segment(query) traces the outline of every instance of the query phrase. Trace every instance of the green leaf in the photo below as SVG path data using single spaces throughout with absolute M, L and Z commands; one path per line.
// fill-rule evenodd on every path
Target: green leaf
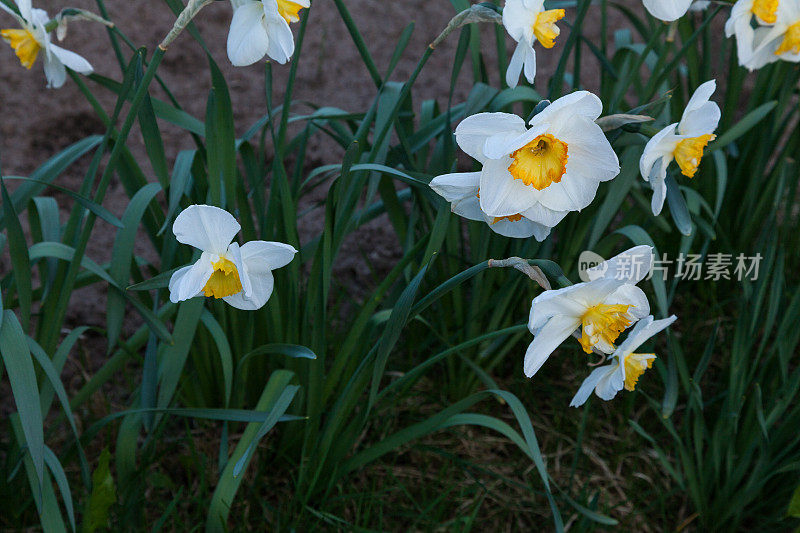
M 2 192 L 3 203 L 6 207 L 4 211 L 4 220 L 7 228 L 9 252 L 13 269 L 16 290 L 19 303 L 21 319 L 26 329 L 29 325 L 32 301 L 32 289 L 30 259 L 25 237 L 21 224 L 7 191 L 4 178 L 0 177 L 0 188 Z
M 709 147 L 709 152 L 722 149 L 742 136 L 755 126 L 773 110 L 777 105 L 777 101 L 772 101 L 761 105 L 742 118 L 739 122 L 717 138 Z
M 206 523 L 206 532 L 222 532 L 227 530 L 227 521 L 232 504 L 242 480 L 242 476 L 234 475 L 235 465 L 239 465 L 238 472 L 246 468 L 251 456 L 250 452 L 252 444 L 257 443 L 257 436 L 267 425 L 266 420 L 262 423 L 249 423 L 245 429 L 239 442 L 221 474 L 210 503 Z M 280 370 L 273 373 L 264 389 L 255 409 L 259 411 L 269 412 L 270 420 L 280 398 L 286 399 L 285 394 L 293 396 L 297 389 L 289 384 L 294 375 L 291 371 Z
M 786 513 L 786 517 L 800 518 L 800 485 L 798 485 L 793 494 L 788 506 Z
M 92 533 L 99 529 L 109 527 L 109 509 L 117 500 L 116 487 L 109 466 L 111 455 L 106 447 L 101 452 L 98 464 L 92 475 L 93 484 L 91 493 L 85 507 L 82 529 L 83 533 Z
M 33 462 L 39 484 L 39 495 L 41 494 L 44 477 L 44 443 L 43 420 L 41 410 L 41 403 L 36 375 L 26 337 L 14 313 L 9 310 L 4 310 L 2 317 L 2 327 L 0 327 L 0 352 L 9 380 L 26 442 L 19 444 L 26 446 Z

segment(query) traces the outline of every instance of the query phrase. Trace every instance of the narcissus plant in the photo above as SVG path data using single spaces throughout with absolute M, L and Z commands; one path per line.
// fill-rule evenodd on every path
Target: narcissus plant
M 606 401 L 613 399 L 620 390 L 634 391 L 638 380 L 647 369 L 651 368 L 656 357 L 655 353 L 633 353 L 639 347 L 652 337 L 673 323 L 678 318 L 674 315 L 666 319 L 654 321 L 653 315 L 640 320 L 631 331 L 626 339 L 613 353 L 611 363 L 594 369 L 584 381 L 570 403 L 571 407 L 578 407 L 584 404 L 593 390 L 597 396 Z
M 231 0 L 234 11 L 227 42 L 227 50 L 230 61 L 236 66 L 247 66 L 261 60 L 265 55 L 282 64 L 287 63 L 294 53 L 294 39 L 289 23 L 299 21 L 299 11 L 310 6 L 310 0 Z
M 716 80 L 710 80 L 699 86 L 688 103 L 679 122 L 669 125 L 652 137 L 645 147 L 640 162 L 640 172 L 645 181 L 649 182 L 653 190 L 651 208 L 654 215 L 661 213 L 666 196 L 666 184 L 667 168 L 673 160 L 677 162 L 683 175 L 693 179 L 697 171 L 708 143 L 716 138 L 714 134 L 721 116 L 720 107 L 709 99 L 716 90 Z
M 193 205 L 181 212 L 173 223 L 173 231 L 178 241 L 203 251 L 200 257 L 194 264 L 179 269 L 173 274 L 169 282 L 170 300 L 175 303 L 199 296 L 218 298 L 239 309 L 255 311 L 266 304 L 273 290 L 274 282 L 272 271 L 290 263 L 297 251 L 292 246 L 278 242 L 250 241 L 240 247 L 233 239 L 241 227 L 234 217 L 223 209 L 206 205 Z
M 578 211 L 588 206 L 595 197 L 600 182 L 613 179 L 620 171 L 618 158 L 596 121 L 602 111 L 602 104 L 597 96 L 585 91 L 578 91 L 555 101 L 531 119 L 529 129 L 522 118 L 509 113 L 480 113 L 467 118 L 455 129 L 456 140 L 462 150 L 482 164 L 482 170 L 478 173 L 444 175 L 434 179 L 431 186 L 443 193 L 445 185 L 459 184 L 460 190 L 472 194 L 478 176 L 478 189 L 474 194 L 478 197 L 480 210 L 489 220 L 504 219 L 519 221 L 524 218 L 546 228 L 554 228 L 570 211 Z M 478 218 L 477 210 L 471 214 Z
M 528 327 L 534 338 L 527 350 L 524 360 L 524 372 L 527 377 L 532 377 L 561 343 L 580 330 L 579 343 L 587 354 L 595 350 L 609 354 L 615 351 L 614 342 L 621 333 L 637 321 L 650 313 L 649 303 L 645 294 L 636 284 L 647 276 L 653 266 L 653 250 L 647 246 L 640 246 L 627 251 L 592 269 L 591 281 L 556 290 L 547 290 L 532 300 Z M 628 263 L 639 266 L 635 268 L 624 267 Z
M 32 8 L 31 0 L 16 0 L 19 15 L 0 1 L 0 8 L 13 16 L 22 28 L 16 29 L 0 29 L 0 35 L 14 50 L 22 66 L 30 70 L 41 53 L 48 88 L 59 88 L 64 85 L 66 78 L 66 67 L 87 76 L 92 73 L 93 69 L 89 62 L 80 55 L 60 47 L 52 43 L 47 27 L 50 19 L 45 10 Z M 54 23 L 53 28 L 58 25 Z

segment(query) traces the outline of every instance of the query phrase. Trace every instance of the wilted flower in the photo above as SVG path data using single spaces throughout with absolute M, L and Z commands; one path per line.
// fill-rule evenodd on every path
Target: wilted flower
M 6 5 L 0 2 L 0 9 L 9 13 L 20 23 L 21 29 L 6 29 L 0 30 L 0 35 L 14 50 L 22 66 L 28 69 L 32 68 L 40 52 L 43 51 L 43 64 L 48 88 L 58 88 L 64 85 L 66 78 L 66 67 L 85 75 L 91 74 L 94 70 L 87 60 L 75 53 L 64 49 L 52 43 L 46 27 L 50 19 L 45 10 L 31 8 L 31 0 L 17 0 L 16 4 L 21 14 L 18 15 Z
M 482 113 L 466 118 L 456 129 L 456 139 L 462 150 L 483 164 L 479 181 L 479 205 L 482 212 L 491 219 L 509 217 L 516 218 L 520 216 L 546 227 L 555 227 L 569 212 L 584 209 L 594 199 L 599 183 L 614 178 L 620 171 L 617 157 L 599 126 L 594 122 L 602 111 L 602 104 L 596 96 L 585 91 L 579 91 L 556 100 L 530 121 L 530 129 L 526 128 L 524 120 L 515 115 L 506 113 Z
M 711 80 L 699 86 L 688 103 L 680 122 L 668 126 L 656 134 L 646 145 L 640 160 L 640 171 L 643 178 L 648 181 L 653 189 L 653 196 L 651 204 L 653 214 L 658 215 L 662 210 L 666 194 L 666 180 L 667 168 L 674 159 L 685 176 L 692 178 L 696 173 L 707 144 L 715 138 L 714 132 L 718 125 L 721 115 L 720 107 L 709 99 L 716 89 L 716 80 Z
M 632 353 L 649 339 L 673 323 L 678 318 L 674 315 L 666 319 L 654 321 L 653 316 L 649 316 L 639 321 L 631 331 L 626 339 L 614 352 L 611 364 L 595 368 L 584 381 L 570 403 L 571 407 L 578 407 L 584 404 L 594 389 L 597 396 L 606 401 L 613 399 L 619 391 L 623 390 L 633 391 L 640 376 L 651 367 L 657 355 L 651 353 Z
M 546 290 L 532 301 L 528 327 L 534 337 L 525 354 L 524 372 L 527 377 L 532 377 L 560 344 L 581 327 L 580 343 L 585 353 L 592 353 L 593 348 L 605 353 L 614 352 L 614 343 L 621 332 L 638 320 L 648 315 L 651 310 L 645 293 L 635 285 L 649 273 L 653 263 L 652 247 L 639 245 L 597 266 L 589 272 L 591 281 L 556 290 Z M 628 269 L 626 265 L 641 265 L 635 268 Z
M 310 0 L 231 0 L 234 11 L 227 42 L 227 53 L 234 66 L 247 66 L 260 60 L 266 55 L 281 64 L 286 63 L 294 53 L 294 39 L 288 23 L 299 21 L 299 11 L 310 6 Z
M 533 46 L 537 41 L 546 48 L 552 48 L 555 44 L 555 40 L 561 32 L 556 23 L 565 16 L 565 9 L 544 10 L 544 0 L 506 0 L 503 12 L 503 24 L 510 36 L 518 43 L 507 68 L 506 77 L 506 83 L 511 87 L 517 86 L 520 75 L 523 71 L 528 82 L 533 84 L 536 72 L 536 58 Z
M 202 253 L 198 261 L 175 272 L 169 281 L 170 301 L 177 302 L 200 296 L 220 298 L 232 306 L 244 310 L 256 310 L 265 305 L 273 290 L 274 281 L 271 271 L 289 263 L 297 252 L 292 246 L 278 242 L 250 241 L 241 246 L 231 240 L 242 229 L 233 216 L 223 209 L 206 205 L 193 205 L 181 212 L 173 223 L 173 231 L 178 241 L 200 249 Z

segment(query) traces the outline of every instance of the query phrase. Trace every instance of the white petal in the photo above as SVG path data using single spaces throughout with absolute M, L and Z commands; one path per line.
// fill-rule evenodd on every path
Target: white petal
M 650 181 L 653 170 L 659 159 L 667 157 L 671 160 L 676 147 L 681 138 L 674 134 L 679 124 L 675 123 L 668 126 L 660 131 L 649 140 L 644 149 L 640 162 L 640 173 L 645 181 Z
M 234 242 L 229 247 L 226 257 L 227 258 L 234 263 L 242 286 L 242 292 L 245 297 L 250 297 L 252 293 L 252 288 L 250 278 L 248 271 L 243 260 L 241 249 L 238 244 Z
M 622 390 L 624 386 L 624 375 L 622 368 L 617 359 L 616 363 L 611 365 L 611 369 L 599 379 L 595 391 L 596 395 L 602 399 L 608 401 L 614 398 L 618 392 Z
M 226 211 L 217 207 L 205 205 L 192 205 L 178 215 L 173 225 L 173 231 L 178 241 L 182 243 L 219 256 L 225 255 L 229 245 L 241 227 L 234 217 Z
M 241 255 L 246 267 L 249 272 L 263 272 L 283 267 L 292 261 L 297 251 L 295 248 L 290 245 L 278 242 L 266 241 L 250 241 L 241 246 Z
M 530 125 L 544 123 L 548 123 L 556 125 L 567 124 L 577 117 L 583 117 L 593 122 L 599 117 L 602 112 L 602 102 L 597 96 L 587 91 L 577 91 L 564 96 L 554 101 L 538 114 L 531 119 Z
M 272 293 L 274 285 L 274 279 L 271 271 L 267 271 L 254 275 L 250 274 L 250 281 L 252 288 L 252 292 L 250 297 L 246 297 L 243 291 L 231 296 L 224 297 L 223 300 L 230 305 L 241 310 L 255 310 L 259 309 L 265 305 L 269 299 Z
M 658 216 L 662 210 L 666 197 L 667 190 L 666 181 L 667 167 L 673 158 L 665 156 L 660 161 L 657 166 L 653 168 L 649 181 L 653 191 L 653 196 L 651 202 L 651 209 L 654 215 Z
M 264 15 L 262 3 L 253 1 L 245 4 L 235 9 L 231 23 L 227 43 L 227 51 L 229 59 L 234 66 L 245 66 L 250 65 L 262 59 L 266 54 L 269 47 L 270 38 L 262 22 Z
M 621 356 L 634 352 L 637 349 L 650 338 L 659 333 L 677 320 L 677 316 L 673 315 L 668 318 L 660 320 L 654 321 L 652 316 L 640 320 L 629 334 L 625 341 L 619 346 L 616 353 Z
M 66 80 L 66 70 L 64 65 L 56 55 L 45 52 L 43 60 L 43 65 L 48 88 L 59 88 L 63 86 Z
M 579 301 L 575 299 L 574 295 L 584 290 L 585 284 L 581 283 L 560 289 L 547 290 L 542 293 L 533 299 L 529 316 L 528 328 L 533 333 L 541 329 L 548 320 L 555 316 L 567 316 L 573 318 L 576 322 L 580 323 L 580 318 L 586 310 L 586 307 Z
M 531 44 L 533 35 L 533 28 L 538 14 L 543 8 L 544 0 L 506 0 L 503 10 L 503 24 L 510 36 L 517 41 L 526 41 Z
M 536 53 L 534 47 L 525 47 L 524 65 L 524 69 L 523 71 L 528 82 L 533 86 L 534 82 L 537 70 L 536 59 Z
M 469 172 L 467 173 L 454 173 L 441 175 L 432 179 L 429 185 L 433 190 L 447 201 L 451 203 L 462 200 L 470 196 L 475 196 L 478 192 L 481 172 Z
M 32 4 L 31 0 L 16 0 L 17 6 L 23 19 L 30 21 L 33 19 L 32 12 Z
M 294 53 L 294 39 L 288 22 L 279 14 L 276 2 L 263 2 L 265 15 L 264 26 L 269 37 L 267 55 L 277 62 L 281 64 L 287 63 Z
M 540 124 L 535 127 L 525 130 L 520 133 L 514 131 L 510 131 L 496 134 L 487 138 L 483 150 L 485 157 L 489 159 L 500 159 L 505 157 L 528 144 L 537 137 L 547 132 L 548 125 Z
M 553 183 L 543 190 L 538 199 L 541 204 L 554 211 L 579 211 L 591 204 L 595 197 L 599 186 L 599 182 L 594 180 L 588 179 L 582 174 L 576 173 L 570 174 L 569 170 L 564 175 L 559 183 Z
M 676 20 L 684 15 L 688 10 L 693 0 L 643 0 L 646 8 L 653 16 L 663 21 L 668 22 Z
M 604 377 L 609 370 L 613 371 L 612 365 L 605 365 L 601 367 L 595 368 L 584 381 L 570 403 L 570 407 L 579 407 L 585 403 L 595 388 L 600 379 Z
M 185 275 L 192 269 L 194 265 L 188 265 L 175 271 L 170 278 L 169 285 L 170 299 L 173 303 L 177 303 L 179 301 L 179 288 Z
M 625 282 L 616 280 L 598 279 L 598 280 L 577 284 L 572 287 L 576 288 L 570 293 L 570 297 L 583 306 L 585 309 L 601 303 L 605 303 L 608 297 L 615 291 L 624 285 L 626 285 Z
M 627 283 L 618 288 L 605 299 L 603 303 L 610 305 L 630 305 L 628 312 L 638 320 L 650 314 L 650 309 L 649 302 L 643 290 L 636 286 Z
M 515 88 L 518 84 L 520 75 L 521 75 L 524 65 L 525 55 L 525 47 L 529 45 L 523 41 L 523 42 L 518 43 L 510 60 L 507 69 L 505 78 L 507 85 L 511 88 Z
M 213 266 L 210 258 L 210 254 L 203 253 L 198 261 L 186 269 L 186 267 L 176 272 L 170 282 L 170 298 L 172 302 L 183 301 L 198 296 L 201 292 L 213 273 Z
M 524 238 L 535 237 L 537 241 L 541 242 L 550 234 L 551 228 L 529 220 L 524 217 L 519 220 L 515 221 L 504 218 L 495 222 L 493 217 L 484 215 L 483 218 L 493 231 L 497 234 L 512 238 Z
M 678 129 L 680 134 L 689 137 L 696 137 L 709 134 L 716 130 L 721 116 L 721 112 L 719 107 L 715 102 L 709 101 L 710 97 L 716 89 L 716 83 L 714 79 L 701 85 L 695 92 L 687 105 L 683 115 Z
M 548 208 L 540 203 L 537 202 L 535 205 L 521 213 L 525 217 L 543 226 L 554 227 L 564 219 L 569 213 L 569 211 L 556 211 Z
M 607 181 L 612 179 L 620 173 L 620 166 L 618 158 L 602 130 L 594 121 L 583 117 L 575 117 L 554 131 L 554 135 L 568 145 L 567 175 L 573 175 L 578 174 L 588 179 L 599 181 Z
M 529 346 L 525 355 L 524 364 L 524 372 L 526 377 L 530 378 L 538 371 L 554 350 L 576 330 L 580 323 L 572 317 L 557 316 L 550 319 L 538 332 Z
M 476 186 L 476 194 L 472 195 L 456 201 L 451 204 L 451 209 L 453 213 L 470 220 L 481 221 L 485 221 L 487 217 L 480 208 L 480 202 L 477 193 L 478 190 Z
M 621 280 L 629 283 L 636 284 L 647 276 L 651 270 L 654 262 L 653 247 L 646 245 L 640 245 L 625 251 L 587 270 L 586 273 L 590 281 L 600 278 Z
M 487 215 L 497 217 L 514 215 L 519 214 L 534 206 L 537 202 L 538 191 L 531 187 L 524 184 L 522 180 L 516 179 L 509 173 L 508 166 L 512 163 L 509 157 L 501 160 L 486 159 L 481 175 L 480 190 L 480 202 L 481 208 Z
M 83 57 L 73 52 L 51 44 L 50 47 L 51 52 L 68 68 L 72 69 L 74 71 L 84 75 L 92 74 L 93 69 L 90 63 Z
M 507 113 L 481 113 L 465 118 L 457 127 L 455 131 L 456 140 L 460 148 L 466 153 L 478 161 L 482 163 L 486 160 L 483 150 L 487 139 L 491 136 L 502 133 L 510 133 L 521 136 L 526 130 L 525 123 L 523 119 L 516 115 Z

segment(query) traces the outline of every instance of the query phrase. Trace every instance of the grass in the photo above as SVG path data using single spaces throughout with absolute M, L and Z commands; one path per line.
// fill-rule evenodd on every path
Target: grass
M 717 6 L 678 22 L 675 41 L 665 40 L 666 27 L 612 2 L 552 2 L 570 8 L 561 61 L 546 85 L 492 88 L 485 57 L 508 58 L 502 27 L 488 40 L 476 24 L 453 28 L 448 38 L 457 40 L 448 105 L 416 99 L 415 82 L 434 49 L 408 50 L 410 29 L 402 35 L 388 64 L 377 66 L 344 0 L 334 1 L 377 91 L 363 110 L 302 109 L 291 97 L 309 23 L 307 10 L 296 27 L 296 53 L 289 66 L 264 65 L 267 113 L 235 138 L 229 88 L 213 57 L 207 57 L 211 88 L 203 118 L 186 114 L 157 75 L 165 50 L 136 49 L 125 35 L 122 20 L 108 34 L 124 75 L 121 80 L 69 73 L 104 123 L 105 135 L 87 137 L 45 162 L 30 177 L 4 177 L 0 248 L 8 251 L 14 271 L 2 276 L 1 377 L 8 381 L 15 408 L 0 439 L 0 525 L 5 528 L 82 529 L 207 529 L 392 530 L 547 529 L 593 531 L 615 526 L 637 531 L 750 529 L 783 530 L 796 524 L 783 516 L 797 483 L 800 443 L 797 433 L 798 343 L 797 165 L 797 66 L 779 62 L 751 75 L 737 67 L 734 46 L 711 35 L 727 7 Z M 637 177 L 641 148 L 657 127 L 626 125 L 607 133 L 621 160 L 622 175 L 602 187 L 589 209 L 569 215 L 544 243 L 498 237 L 485 224 L 461 221 L 427 186 L 432 177 L 460 167 L 452 129 L 462 118 L 483 111 L 515 111 L 526 117 L 542 109 L 542 103 L 582 86 L 580 63 L 598 61 L 605 113 L 648 113 L 661 127 L 680 114 L 693 89 L 716 74 L 724 120 L 696 179 L 672 182 L 665 215 L 651 216 L 649 188 Z M 762 253 L 761 273 L 754 282 L 647 282 L 655 315 L 682 317 L 672 332 L 657 340 L 658 361 L 635 392 L 569 410 L 569 400 L 587 370 L 585 356 L 566 344 L 531 382 L 519 370 L 529 335 L 524 322 L 538 287 L 516 270 L 491 268 L 486 260 L 520 256 L 539 266 L 555 288 L 577 281 L 576 256 L 587 248 L 607 256 L 632 244 L 655 244 L 661 253 Z M 181 208 L 202 202 L 226 208 L 242 223 L 242 238 L 284 241 L 300 250 L 294 262 L 276 272 L 276 289 L 266 307 L 250 313 L 199 298 L 173 305 L 166 290 L 171 271 L 192 261 L 191 250 L 177 244 L 168 228 Z M 396 236 L 400 259 L 388 272 L 370 264 L 375 279 L 359 298 L 333 272 L 344 243 L 379 216 Z M 109 291 L 105 328 L 89 331 L 65 320 L 71 292 L 95 283 Z M 81 158 L 91 159 L 80 191 L 70 191 L 70 219 L 62 226 L 48 188 L 57 189 L 59 175 Z M 111 263 L 99 266 L 84 254 L 99 217 L 117 228 Z M 591 12 L 605 21 L 610 10 L 621 11 L 633 29 L 614 32 L 603 23 L 601 46 L 579 46 Z M 312 169 L 307 163 L 310 138 L 323 135 L 342 147 L 343 161 Z M 63 368 L 79 364 L 81 351 L 98 350 L 98 336 L 107 355 L 98 369 L 86 364 L 78 385 L 63 386 Z M 120 220 L 102 207 L 110 180 L 119 179 L 131 199 Z M 187 148 L 172 161 L 166 157 L 161 129 L 165 121 L 183 129 Z M 398 57 L 420 58 L 409 80 L 390 82 Z M 126 144 L 133 127 L 141 128 L 148 161 L 137 161 Z M 462 71 L 473 73 L 473 87 L 465 102 L 453 101 L 455 83 Z M 301 241 L 304 218 L 314 211 L 325 221 L 319 233 Z M 273 72 L 288 68 L 285 103 L 274 100 Z M 142 229 L 158 262 L 136 256 L 133 244 Z M 110 91 L 118 100 L 111 111 L 98 105 L 94 92 Z M 319 186 L 326 200 L 305 209 L 307 196 Z M 129 333 L 122 321 L 135 312 L 139 329 Z M 154 83 L 165 89 L 166 101 L 150 95 Z M 195 46 L 205 47 L 202 35 L 189 24 Z M 454 14 L 470 7 L 467 1 L 453 0 Z M 27 215 L 32 231 L 25 233 L 19 220 Z M 183 4 L 166 0 L 177 15 Z M 99 467 L 108 449 L 109 467 Z

